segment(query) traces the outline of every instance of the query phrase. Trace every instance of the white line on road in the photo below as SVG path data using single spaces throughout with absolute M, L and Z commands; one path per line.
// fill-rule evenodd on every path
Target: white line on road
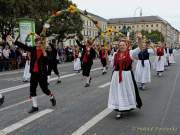
M 24 101 L 11 105 L 10 105 L 6 107 L 0 109 L 0 112 L 4 111 L 17 106 L 25 103 L 31 101 L 30 99 Z M 43 94 L 44 95 L 36 96 L 39 98 L 46 96 Z
M 100 113 L 95 116 L 89 121 L 82 126 L 74 132 L 70 135 L 82 135 L 83 134 L 96 124 L 108 115 L 113 111 L 107 108 Z
M 108 82 L 102 85 L 98 86 L 98 88 L 104 88 L 110 85 L 110 82 Z
M 34 121 L 39 118 L 54 111 L 53 109 L 47 109 L 42 111 L 41 111 L 37 113 L 22 120 L 16 123 L 12 124 L 12 125 L 5 128 L 1 130 L 0 131 L 0 135 L 6 135 L 24 126 L 32 122 L 33 121 Z
M 3 89 L 0 90 L 0 94 L 9 92 L 24 88 L 28 87 L 31 85 L 28 83 L 26 84 L 20 85 L 7 88 Z M 75 73 L 71 73 L 73 74 L 69 74 L 61 76 L 61 78 L 64 78 L 71 77 L 79 74 Z M 53 77 L 55 78 L 50 79 L 50 81 L 53 81 L 58 79 L 58 77 Z M 93 71 L 94 71 L 102 69 L 100 68 L 96 68 L 94 69 L 90 70 Z

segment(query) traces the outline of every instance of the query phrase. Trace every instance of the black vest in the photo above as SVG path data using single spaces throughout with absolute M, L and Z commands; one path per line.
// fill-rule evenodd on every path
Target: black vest
M 144 66 L 144 60 L 149 60 L 149 56 L 148 49 L 146 49 L 142 51 L 138 54 L 139 61 L 140 59 L 142 63 L 143 68 Z

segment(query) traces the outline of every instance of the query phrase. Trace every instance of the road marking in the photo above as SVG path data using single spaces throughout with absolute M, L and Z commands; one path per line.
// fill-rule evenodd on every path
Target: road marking
M 0 112 L 7 110 L 20 105 L 30 101 L 32 100 L 29 99 L 12 105 L 10 105 L 6 107 L 0 109 Z M 37 96 L 37 98 L 40 98 L 45 96 L 44 93 L 43 95 Z
M 72 135 L 82 135 L 83 134 L 96 124 L 108 115 L 113 111 L 107 108 L 100 113 L 95 116 L 89 121 L 83 125 L 78 129 L 71 134 Z
M 166 107 L 162 118 L 160 124 L 160 126 L 163 126 L 166 118 L 167 118 L 167 116 L 169 109 L 171 106 L 170 107 L 174 94 L 175 94 L 177 81 L 180 74 L 180 69 L 179 67 L 178 73 L 176 75 L 174 82 L 173 87 L 170 94 L 168 101 L 168 104 L 167 102 Z
M 24 69 L 18 69 L 20 70 L 10 71 L 5 71 L 5 72 L 0 74 L 0 76 L 9 75 L 21 73 L 25 72 L 24 71 Z M 66 64 L 62 64 L 58 65 L 58 69 L 59 68 L 67 67 L 74 64 L 72 63 L 68 63 Z M 94 60 L 95 63 L 99 62 L 97 61 L 99 60 Z
M 108 82 L 102 85 L 98 86 L 98 88 L 104 88 L 110 85 L 110 82 Z
M 7 88 L 3 89 L 0 90 L 0 94 L 14 91 L 20 89 L 25 88 L 30 86 L 30 84 L 28 83 L 26 84 L 20 85 Z M 74 76 L 79 74 L 77 73 L 71 73 L 73 74 L 69 74 L 61 76 L 60 78 L 65 78 Z M 53 77 L 55 78 L 50 79 L 50 81 L 53 81 L 58 79 L 58 77 Z M 91 71 L 95 71 L 100 69 L 102 68 L 94 68 L 96 69 L 92 69 Z
M 0 131 L 2 132 L 0 132 L 2 135 L 6 135 L 24 126 L 32 122 L 33 121 L 34 121 L 39 118 L 54 111 L 53 109 L 47 109 L 42 111 L 41 111 L 24 119 L 7 127 L 1 130 Z

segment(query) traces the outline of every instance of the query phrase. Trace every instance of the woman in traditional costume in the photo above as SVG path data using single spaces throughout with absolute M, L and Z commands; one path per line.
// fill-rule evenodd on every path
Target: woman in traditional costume
M 122 113 L 128 111 L 132 110 L 136 108 L 141 108 L 142 104 L 141 99 L 139 95 L 138 89 L 134 76 L 132 69 L 132 64 L 135 54 L 136 51 L 132 50 L 129 51 L 128 47 L 125 41 L 121 40 L 119 44 L 119 49 L 114 53 L 112 58 L 111 65 L 113 65 L 114 70 L 113 71 L 112 77 L 110 85 L 109 97 L 108 104 L 108 108 L 115 110 L 117 112 L 116 117 L 116 119 L 118 119 L 122 117 Z

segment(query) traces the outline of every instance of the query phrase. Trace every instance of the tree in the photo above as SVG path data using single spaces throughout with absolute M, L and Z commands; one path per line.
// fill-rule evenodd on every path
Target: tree
M 31 18 L 35 20 L 36 28 L 36 32 L 39 34 L 41 32 L 43 24 L 48 18 L 51 15 L 57 11 L 65 9 L 67 9 L 68 6 L 72 4 L 72 2 L 67 0 L 0 0 L 0 32 L 4 39 L 6 38 L 7 34 L 13 34 L 13 30 L 16 25 L 17 27 L 17 23 L 16 23 L 18 18 Z M 48 35 L 51 35 L 53 33 L 60 35 L 58 37 L 59 41 L 64 39 L 69 34 L 76 33 L 80 33 L 82 29 L 83 23 L 79 14 L 77 13 L 72 14 L 64 12 L 61 16 L 55 18 L 51 23 L 52 27 L 48 30 Z

